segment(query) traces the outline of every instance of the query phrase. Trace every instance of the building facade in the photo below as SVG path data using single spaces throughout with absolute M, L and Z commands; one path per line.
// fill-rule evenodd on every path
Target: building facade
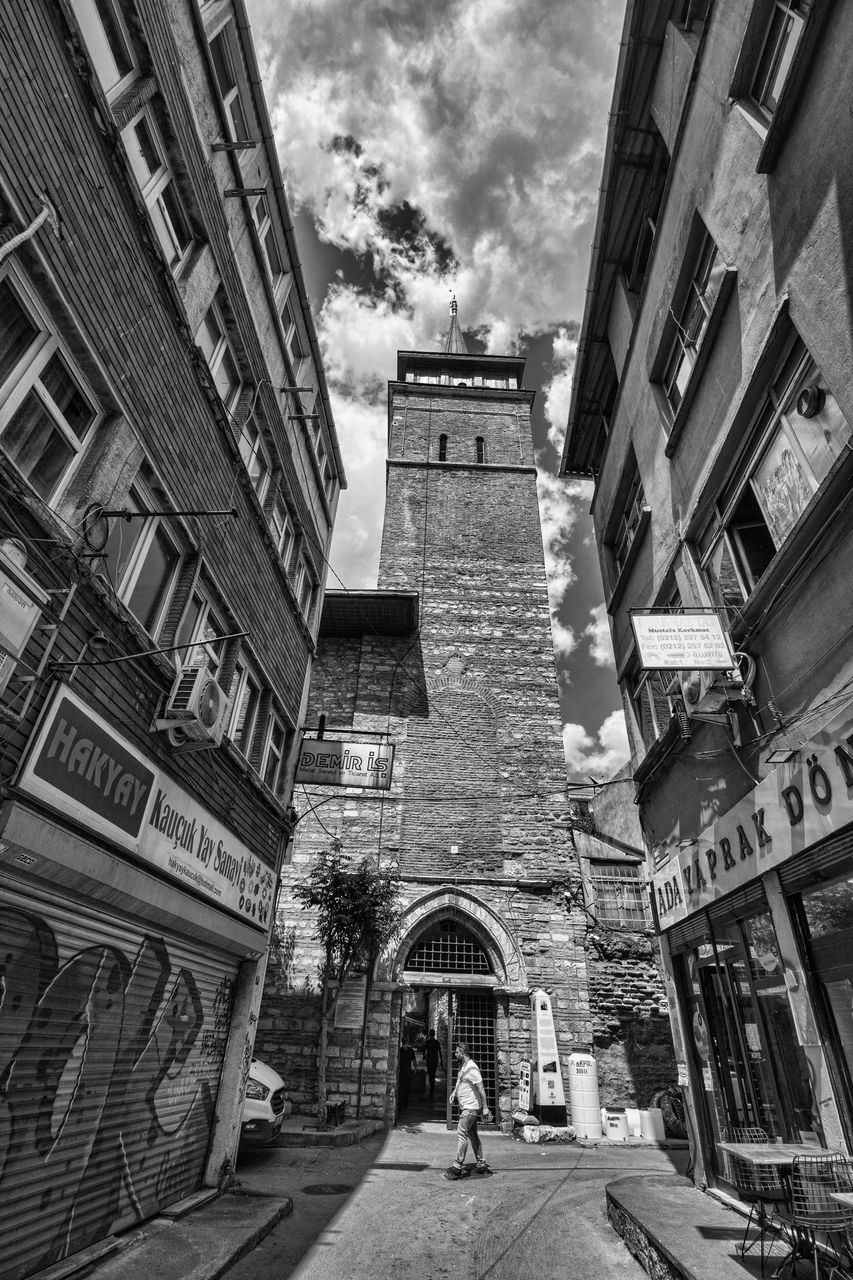
M 307 716 L 308 734 L 323 721 L 328 740 L 393 745 L 395 756 L 390 790 L 347 790 L 308 784 L 295 795 L 300 818 L 279 904 L 279 952 L 269 969 L 257 1049 L 281 1070 L 298 1111 L 315 1108 L 318 949 L 310 913 L 298 910 L 288 892 L 333 840 L 346 855 L 397 868 L 404 911 L 399 934 L 371 974 L 355 978 L 331 1035 L 327 1078 L 334 1101 L 391 1123 L 398 1112 L 398 1053 L 402 1043 L 415 1045 L 418 1069 L 409 1112 L 450 1120 L 448 1072 L 431 1100 L 418 1092 L 423 1079 L 419 1049 L 434 1030 L 448 1065 L 457 1039 L 468 1039 L 483 1073 L 491 1111 L 506 1126 L 517 1105 L 520 1063 L 539 1060 L 531 1029 L 533 992 L 544 991 L 550 1000 L 563 1081 L 572 1051 L 590 1051 L 595 1037 L 590 1006 L 589 891 L 571 832 L 530 425 L 532 393 L 523 387 L 523 358 L 468 354 L 454 313 L 444 352 L 399 352 L 397 378 L 389 384 L 387 491 L 378 591 L 328 593 Z M 629 1054 L 609 1075 L 604 1101 L 633 1103 L 639 1092 L 674 1080 L 672 1060 L 659 1062 L 655 1080 L 633 1073 Z M 662 982 L 654 966 L 655 1016 L 666 1010 Z M 651 1006 L 638 996 L 630 1016 L 649 1020 Z M 602 980 L 612 958 L 595 955 L 591 965 Z
M 592 506 L 662 946 L 667 965 L 680 1078 L 692 1124 L 698 1178 L 725 1183 L 730 1172 L 717 1144 L 735 1129 L 758 1128 L 775 1138 L 850 1149 L 853 1132 L 850 977 L 844 956 L 851 934 L 851 752 L 853 661 L 849 572 L 853 339 L 851 320 L 849 68 L 843 53 L 853 35 L 853 13 L 840 3 L 739 3 L 628 4 L 563 462 L 564 473 L 594 476 Z M 673 661 L 693 630 L 718 624 L 729 649 L 725 669 L 707 670 L 700 659 Z M 655 658 L 640 650 L 648 624 L 676 645 Z
M 224 1185 L 233 1167 L 281 858 L 289 837 L 294 755 L 321 610 L 326 555 L 343 474 L 319 353 L 242 0 L 226 3 L 77 0 L 48 5 L 22 0 L 4 11 L 4 127 L 0 141 L 0 716 L 4 741 L 0 775 L 0 925 L 5 973 L 0 1011 L 0 1255 L 9 1280 L 39 1272 L 199 1191 Z

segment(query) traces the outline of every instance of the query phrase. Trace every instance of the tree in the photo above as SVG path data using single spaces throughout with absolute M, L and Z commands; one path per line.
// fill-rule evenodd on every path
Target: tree
M 400 921 L 399 881 L 395 872 L 380 870 L 365 858 L 356 864 L 346 862 L 337 841 L 330 851 L 319 858 L 304 882 L 295 888 L 294 895 L 303 906 L 317 912 L 316 932 L 323 949 L 323 958 L 319 968 L 321 987 L 321 1009 L 317 1067 L 318 1081 L 318 1122 L 320 1128 L 326 1128 L 326 1066 L 328 1030 L 345 978 L 359 965 L 372 966 L 381 949 L 396 931 Z

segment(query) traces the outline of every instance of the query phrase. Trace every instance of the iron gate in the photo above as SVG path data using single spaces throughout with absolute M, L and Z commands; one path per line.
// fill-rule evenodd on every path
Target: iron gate
M 452 992 L 450 999 L 450 1017 L 448 1021 L 448 1075 L 450 1092 L 458 1072 L 458 1064 L 454 1056 L 457 1043 L 467 1041 L 471 1056 L 480 1069 L 488 1105 L 495 1117 L 499 1115 L 497 1084 L 497 1056 L 495 1022 L 495 1002 L 493 993 L 489 990 Z M 447 1125 L 454 1129 L 458 1121 L 459 1108 L 448 1101 Z

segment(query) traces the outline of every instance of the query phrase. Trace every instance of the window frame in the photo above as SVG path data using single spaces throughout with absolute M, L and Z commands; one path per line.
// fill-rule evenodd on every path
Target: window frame
M 589 858 L 589 877 L 592 890 L 596 923 L 607 928 L 638 932 L 643 932 L 652 927 L 642 861 L 634 862 Z M 619 898 L 623 885 L 634 890 L 633 901 L 624 909 L 619 903 L 615 918 L 608 909 L 614 897 Z M 602 881 L 605 888 L 611 887 L 611 894 L 605 899 L 602 890 Z M 602 901 L 607 901 L 607 907 L 602 909 Z
M 151 106 L 146 102 L 121 130 L 121 136 L 130 169 L 148 213 L 155 236 L 172 275 L 178 276 L 191 256 L 195 242 L 189 217 L 174 173 L 171 167 L 165 142 Z M 145 149 L 139 141 L 137 130 L 143 122 L 160 162 L 156 170 L 151 170 L 145 158 Z M 170 187 L 183 227 L 176 227 L 172 213 L 165 202 L 166 194 Z M 137 151 L 148 172 L 147 177 L 143 175 L 134 158 Z M 128 139 L 132 134 L 136 140 L 134 144 L 129 144 Z M 181 230 L 187 238 L 184 244 L 181 239 Z
M 285 570 L 289 570 L 296 544 L 296 527 L 288 505 L 280 488 L 274 498 L 270 508 L 269 525 L 278 554 Z M 280 508 L 283 513 L 283 520 L 277 520 L 277 513 Z
M 843 415 L 821 371 L 799 334 L 793 328 L 769 374 L 762 382 L 756 410 L 751 415 L 748 429 L 715 499 L 712 514 L 697 536 L 699 568 L 716 607 L 740 610 L 749 601 L 798 530 L 843 462 L 853 440 L 853 428 Z M 793 425 L 793 408 L 805 387 L 816 385 L 835 403 L 840 423 L 848 430 L 822 476 L 818 476 Z M 773 529 L 772 513 L 753 482 L 778 440 L 787 440 L 796 466 L 810 491 L 783 533 Z M 741 599 L 728 599 L 719 572 L 710 568 L 717 556 L 727 556 Z M 757 509 L 764 532 L 774 549 L 755 541 L 749 549 L 743 538 L 743 529 L 758 528 L 758 522 L 750 521 L 750 497 Z M 756 570 L 764 555 L 767 561 Z
M 109 10 L 119 42 L 130 66 L 126 72 L 119 74 L 119 64 L 116 58 L 113 41 L 100 13 L 98 0 L 69 0 L 75 19 L 100 86 L 109 104 L 117 100 L 140 74 L 138 63 L 130 36 L 119 7 L 113 0 L 99 0 Z M 117 78 L 114 83 L 107 84 L 105 74 L 102 43 L 116 68 Z M 96 23 L 99 31 L 93 32 L 91 23 Z
M 221 611 L 212 599 L 210 591 L 202 583 L 197 583 L 191 591 L 176 638 L 177 643 L 192 642 L 194 647 L 175 651 L 178 669 L 204 665 L 213 679 L 218 681 L 225 655 L 225 642 L 220 640 L 218 653 L 213 641 L 205 638 L 205 632 L 213 619 L 215 635 L 220 637 L 228 633 L 229 628 Z M 184 634 L 188 613 L 197 597 L 200 607 L 188 634 Z
M 158 639 L 177 585 L 185 553 L 178 539 L 172 534 L 167 520 L 160 516 L 149 516 L 139 521 L 139 533 L 118 580 L 114 582 L 105 562 L 103 572 L 114 589 L 117 598 L 136 619 L 137 623 L 153 638 Z M 141 574 L 155 541 L 162 533 L 175 551 L 175 559 L 170 574 L 164 579 L 159 592 L 160 597 L 153 623 L 149 626 L 133 612 L 130 602 L 139 582 Z M 143 510 L 155 504 L 153 495 L 143 479 L 138 476 L 131 485 L 125 503 L 128 507 L 135 504 Z M 132 525 L 137 521 L 124 521 L 119 517 L 113 517 L 120 531 L 125 524 Z
M 249 123 L 250 113 L 250 98 L 243 69 L 238 37 L 233 20 L 229 18 L 218 29 L 207 36 L 214 72 L 214 78 L 227 122 L 226 129 L 229 140 L 233 142 L 247 142 L 251 140 Z M 223 87 L 213 46 L 221 40 L 226 71 L 230 73 L 231 83 L 229 87 Z M 233 118 L 233 104 L 238 104 L 243 126 L 243 134 L 238 133 Z
M 21 272 L 13 262 L 8 261 L 0 266 L 0 284 L 6 283 L 19 307 L 36 332 L 32 340 L 19 356 L 0 385 L 0 447 L 26 481 L 49 506 L 55 504 L 65 490 L 105 415 L 99 400 L 43 307 Z M 36 396 L 71 453 L 71 457 L 48 493 L 42 495 L 36 485 L 22 470 L 3 446 L 3 436 L 31 393 Z M 59 357 L 77 391 L 92 411 L 92 417 L 82 436 L 76 434 L 41 377 L 54 357 Z
M 293 574 L 293 586 L 299 608 L 306 623 L 310 622 L 317 586 L 316 580 L 308 557 L 301 551 L 294 563 Z
M 261 702 L 263 696 L 264 686 L 251 663 L 242 654 L 237 658 L 230 694 L 231 707 L 226 732 L 226 736 L 240 754 L 249 762 L 255 737 L 258 727 Z M 254 687 L 255 694 L 242 727 L 238 726 L 238 719 L 246 690 L 250 684 Z
M 272 466 L 269 451 L 263 437 L 263 433 L 255 415 L 250 415 L 241 427 L 238 445 L 239 452 L 253 489 L 260 503 L 264 504 L 270 486 L 272 475 Z M 254 478 L 250 459 L 256 460 L 260 458 L 263 463 L 263 469 L 258 471 L 258 480 Z M 249 436 L 250 431 L 255 434 L 251 443 Z
M 280 800 L 287 771 L 287 763 L 290 747 L 291 731 L 285 719 L 274 707 L 269 712 L 260 764 L 259 776 L 264 784 L 275 797 Z M 282 736 L 281 750 L 278 755 L 271 782 L 267 777 L 271 757 L 275 754 L 273 738 L 276 727 L 280 727 Z
M 229 338 L 227 327 L 220 305 L 214 299 L 205 312 L 195 336 L 196 344 L 202 352 L 215 385 L 226 411 L 232 413 L 239 399 L 243 386 L 243 381 L 239 362 Z M 230 360 L 236 374 L 236 382 L 226 398 L 222 393 L 218 380 L 226 357 Z M 204 332 L 209 316 L 212 316 L 218 333 L 218 337 L 209 354 L 203 344 L 199 340 L 199 336 Z
M 286 347 L 295 374 L 302 360 L 306 358 L 306 352 L 293 303 L 293 290 L 291 289 L 282 297 L 279 312 L 279 317 Z
M 257 195 L 252 205 L 252 220 L 262 251 L 274 293 L 280 293 L 283 282 L 288 274 L 285 268 L 285 261 L 272 213 L 269 192 Z M 270 251 L 270 241 L 273 246 L 277 261 L 277 270 L 272 263 Z M 265 212 L 259 213 L 262 207 Z

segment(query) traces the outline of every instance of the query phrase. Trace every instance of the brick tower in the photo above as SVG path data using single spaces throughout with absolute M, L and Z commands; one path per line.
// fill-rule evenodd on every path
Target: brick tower
M 334 838 L 346 856 L 396 864 L 402 881 L 403 917 L 400 933 L 369 975 L 352 985 L 331 1036 L 328 1075 L 333 1096 L 363 1114 L 393 1120 L 398 1113 L 398 1056 L 401 1042 L 421 1046 L 434 1029 L 449 1065 L 454 1041 L 467 1039 L 481 1068 L 491 1109 L 505 1126 L 518 1102 L 519 1065 L 535 1057 L 530 996 L 541 987 L 550 996 L 563 1081 L 572 1050 L 590 1050 L 592 1038 L 580 872 L 567 821 L 566 782 L 530 423 L 533 392 L 523 388 L 523 358 L 470 354 L 461 333 L 454 302 L 444 351 L 398 353 L 397 378 L 389 384 L 387 491 L 378 591 L 327 592 L 306 720 L 308 736 L 323 716 L 327 739 L 392 741 L 396 752 L 391 792 L 304 787 L 291 867 L 285 869 L 278 917 L 283 959 L 273 957 L 256 1048 L 284 1074 L 297 1109 L 311 1110 L 317 1022 L 312 983 L 318 957 L 311 919 L 294 905 L 290 888 Z M 440 1072 L 432 1098 L 420 1073 L 413 1084 L 407 1117 L 452 1119 L 447 1080 Z

